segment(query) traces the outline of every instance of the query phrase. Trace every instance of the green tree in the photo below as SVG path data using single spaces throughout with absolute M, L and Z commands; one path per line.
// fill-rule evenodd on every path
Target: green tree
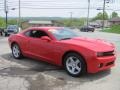
M 107 13 L 108 12 L 104 12 L 104 19 L 107 20 L 109 19 L 109 17 Z M 103 15 L 102 14 L 102 16 L 103 16 Z
M 15 19 L 8 19 L 8 25 L 16 25 L 17 24 L 17 20 Z M 0 18 L 0 27 L 4 27 L 4 29 L 6 24 L 5 23 L 5 19 L 1 17 Z
M 5 21 L 1 16 L 0 19 L 0 27 L 5 27 Z
M 9 20 L 8 21 L 8 25 L 16 25 L 17 24 L 17 20 L 15 19 L 11 19 Z
M 72 26 L 73 27 L 79 27 L 83 25 L 84 25 L 85 19 L 83 18 L 77 19 L 79 18 L 73 18 L 71 23 L 71 19 L 65 19 L 60 21 L 64 24 L 64 26 L 68 27 Z
M 117 12 L 112 12 L 112 17 L 111 15 L 112 18 L 119 17 Z
M 99 20 L 103 19 L 103 15 L 100 11 L 100 13 L 98 13 L 96 17 L 95 18 L 95 19 L 99 19 Z
M 92 19 L 95 20 L 103 20 L 103 13 L 101 12 L 100 12 Z M 104 16 L 104 20 L 108 20 L 109 18 L 108 14 L 106 13 L 108 12 L 104 12 Z

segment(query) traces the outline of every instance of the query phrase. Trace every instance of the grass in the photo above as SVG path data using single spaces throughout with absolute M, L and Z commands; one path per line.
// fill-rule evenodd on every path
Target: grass
M 120 34 L 120 25 L 115 25 L 111 26 L 111 28 L 103 30 L 103 32 L 115 33 Z

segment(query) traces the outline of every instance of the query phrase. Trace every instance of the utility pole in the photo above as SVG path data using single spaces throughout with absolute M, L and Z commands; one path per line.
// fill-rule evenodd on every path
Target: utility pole
M 103 26 L 102 24 L 102 30 L 104 30 L 104 26 L 105 22 L 104 23 L 105 17 L 105 12 L 106 0 L 104 0 L 103 5 L 103 24 L 102 22 Z
M 90 6 L 90 0 L 88 0 L 88 8 L 87 19 L 87 28 L 89 25 L 89 18 Z
M 19 0 L 19 17 L 18 22 L 18 26 L 21 27 L 21 1 Z
M 72 26 L 73 14 L 73 12 L 70 12 L 70 26 Z
M 6 28 L 7 28 L 8 22 L 8 7 L 7 2 L 8 1 L 4 0 L 4 11 L 6 15 L 5 20 L 6 24 Z

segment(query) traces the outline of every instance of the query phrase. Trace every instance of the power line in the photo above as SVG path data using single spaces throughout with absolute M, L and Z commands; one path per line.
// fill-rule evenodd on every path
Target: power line
M 36 0 L 32 1 L 34 0 L 30 0 L 28 1 L 29 0 L 25 1 L 21 0 L 21 2 L 57 2 L 55 1 L 46 1 L 48 0 L 44 1 L 46 0 L 40 1 L 41 0 Z M 10 2 L 16 2 L 16 0 L 11 0 L 13 1 L 7 1 Z
M 38 4 L 49 4 L 53 3 L 54 5 L 54 3 L 63 4 L 73 4 L 80 3 L 81 5 L 82 2 L 75 1 L 73 2 L 69 2 L 63 1 L 65 2 L 57 1 L 23 1 L 21 0 L 21 3 L 29 3 L 33 4 L 37 2 Z M 8 3 L 12 3 L 14 2 L 12 1 L 8 1 Z M 15 4 L 16 2 L 17 1 L 14 1 Z M 17 3 L 18 3 L 19 2 L 17 2 Z M 39 3 L 39 2 L 40 2 L 41 3 Z
M 21 4 L 21 6 L 25 6 L 30 7 L 34 6 L 37 7 L 35 6 L 44 7 L 51 7 L 52 6 L 53 8 L 53 5 L 38 5 L 26 4 Z M 62 8 L 66 7 L 64 8 L 69 7 L 77 7 L 82 8 L 80 7 L 76 5 L 77 6 L 71 5 L 54 5 L 54 7 L 64 7 Z M 12 7 L 10 6 L 14 7 L 19 5 L 16 4 L 14 5 L 15 4 L 8 4 L 8 6 Z M 86 8 L 86 7 L 85 6 L 85 8 Z M 98 7 L 97 6 L 97 8 L 98 8 Z
M 39 4 L 44 5 L 46 4 L 51 5 L 75 5 L 79 3 L 76 2 L 72 3 L 68 2 L 70 3 L 60 3 L 56 2 L 46 3 L 39 3 L 27 2 L 21 2 L 21 4 L 32 5 L 39 5 L 37 4 L 41 5 Z M 13 2 L 15 3 L 11 2 L 8 2 L 8 4 L 18 4 L 18 2 Z
M 81 7 L 77 6 L 73 7 L 69 6 L 59 6 L 61 5 L 53 6 L 45 6 L 33 7 L 37 5 L 30 6 L 32 5 L 21 5 L 21 8 L 32 9 L 87 9 L 87 7 Z M 11 7 L 15 8 L 19 6 L 17 5 L 13 5 L 15 6 L 11 5 L 7 5 L 10 7 Z M 90 9 L 98 9 L 98 7 L 90 7 Z M 105 9 L 108 10 L 112 10 L 114 9 L 108 8 Z
M 21 4 L 24 3 L 29 3 L 33 4 L 37 2 L 39 4 L 53 4 L 51 3 L 55 4 L 53 3 L 62 4 L 73 4 L 76 3 L 74 4 L 79 3 L 81 4 L 82 2 L 75 1 L 71 2 L 67 1 L 68 2 L 64 1 L 65 2 L 57 1 L 34 1 L 36 0 L 32 1 L 23 1 L 21 0 Z M 19 2 L 13 1 L 15 2 L 11 1 L 8 1 L 8 3 L 17 3 Z
M 21 8 L 34 9 L 88 9 L 86 8 L 73 8 L 69 7 L 65 8 L 59 7 L 48 7 L 50 8 L 43 7 L 39 8 L 31 7 L 21 7 Z
M 23 2 L 33 2 L 31 3 L 35 2 L 39 2 L 43 3 L 41 2 L 45 3 L 43 2 L 48 3 L 46 2 L 51 3 L 55 2 L 60 3 L 61 1 L 41 1 L 37 0 L 39 1 L 33 0 L 35 1 L 31 0 L 33 1 L 23 1 L 21 0 L 21 4 Z M 73 3 L 83 3 L 79 1 L 72 1 L 74 2 L 70 2 Z M 63 1 L 65 2 L 62 1 L 62 3 L 69 3 L 69 1 Z M 15 2 L 17 1 L 7 1 L 11 3 Z
M 78 5 L 31 5 L 21 4 L 21 6 L 25 6 L 38 7 L 52 7 L 50 6 L 55 7 L 81 7 Z M 14 6 L 12 7 L 17 6 L 19 5 L 13 4 L 15 5 L 11 4 L 13 5 L 8 4 L 8 6 Z
M 50 8 L 42 7 L 38 8 L 32 7 L 22 7 L 20 8 L 31 9 L 80 9 L 84 10 L 89 8 L 79 8 L 75 7 L 77 8 L 66 7 L 68 8 L 56 7 L 48 7 Z M 98 8 L 90 8 L 91 9 L 97 10 L 96 9 Z M 105 9 L 108 10 L 114 10 L 112 9 Z
M 59 3 L 59 4 L 55 3 L 53 4 L 44 3 L 44 4 L 38 4 L 38 3 L 37 4 L 32 4 L 32 3 L 21 3 L 22 6 L 40 6 L 41 5 L 41 6 L 46 6 L 47 4 L 48 6 L 53 6 L 54 5 L 54 6 L 60 6 L 61 5 L 61 6 L 74 6 L 73 4 L 61 4 Z M 8 5 L 13 5 L 16 6 L 16 3 L 13 3 Z M 18 3 L 17 3 L 18 4 Z M 76 5 L 75 6 L 76 6 Z
M 51 4 L 47 3 L 41 4 L 41 5 L 42 6 L 49 7 L 50 6 L 54 6 L 52 5 L 56 6 L 61 7 L 66 7 L 70 6 L 70 7 L 74 6 L 74 4 L 70 3 L 69 4 L 65 3 L 61 4 L 63 3 L 58 3 L 54 2 Z M 39 3 L 30 3 L 31 2 L 26 3 L 22 2 L 24 3 L 21 2 L 21 6 L 38 6 L 38 4 L 39 4 L 40 7 L 40 5 Z M 8 3 L 10 7 L 11 5 L 12 4 L 12 6 L 19 6 L 17 5 L 18 3 Z M 77 5 L 75 5 L 75 6 L 76 6 Z
M 73 3 L 75 4 L 71 3 L 50 3 L 52 4 L 48 3 L 40 3 L 42 4 L 36 3 L 20 3 L 23 5 L 75 5 L 79 3 Z M 19 4 L 17 3 L 7 3 L 10 4 Z
M 0 4 L 4 4 L 5 3 L 0 3 Z
M 33 3 L 33 2 L 36 2 L 36 1 L 21 1 L 21 4 L 30 4 L 31 5 L 32 4 L 33 5 L 33 4 L 72 4 L 75 3 L 75 4 L 79 2 L 68 2 L 66 3 L 66 2 L 63 2 L 64 3 L 58 2 L 58 1 L 37 1 L 37 2 L 41 2 L 41 3 Z M 15 1 L 15 2 L 10 2 L 10 1 L 8 1 L 9 4 L 14 4 L 17 3 L 18 4 L 18 2 Z M 43 2 L 43 3 L 42 2 Z M 44 3 L 45 2 L 45 3 Z M 80 2 L 81 3 L 81 2 Z

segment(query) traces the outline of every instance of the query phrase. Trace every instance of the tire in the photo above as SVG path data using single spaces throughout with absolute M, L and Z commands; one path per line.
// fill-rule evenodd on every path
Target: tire
M 14 45 L 13 43 L 11 50 L 12 48 L 12 54 L 15 59 L 21 59 L 23 56 L 21 51 L 19 45 L 15 43 Z
M 7 35 L 9 34 L 5 33 L 5 37 L 9 36 Z
M 79 54 L 75 53 L 68 53 L 64 58 L 64 67 L 67 73 L 73 77 L 78 77 L 84 74 L 85 72 L 86 74 L 86 65 L 84 60 Z

